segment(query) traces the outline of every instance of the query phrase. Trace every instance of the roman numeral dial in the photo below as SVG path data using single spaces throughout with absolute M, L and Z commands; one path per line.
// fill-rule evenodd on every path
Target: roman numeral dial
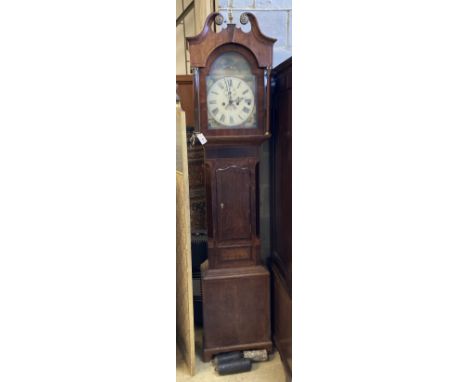
M 225 127 L 240 127 L 251 118 L 255 108 L 255 99 L 253 91 L 251 87 L 247 82 L 240 78 L 231 76 L 225 76 L 217 79 L 210 84 L 207 93 L 207 105 L 209 116 L 219 124 Z

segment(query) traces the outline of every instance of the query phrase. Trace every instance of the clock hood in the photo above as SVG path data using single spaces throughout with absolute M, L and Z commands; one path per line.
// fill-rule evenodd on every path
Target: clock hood
M 254 14 L 248 12 L 241 14 L 241 21 L 244 25 L 249 20 L 252 29 L 248 32 L 244 32 L 241 28 L 237 28 L 234 24 L 228 24 L 226 28 L 217 33 L 212 30 L 212 25 L 215 21 L 219 26 L 223 21 L 223 16 L 217 12 L 212 12 L 206 19 L 203 29 L 198 35 L 187 38 L 189 48 L 191 67 L 205 67 L 207 59 L 214 50 L 223 45 L 233 43 L 241 45 L 248 48 L 256 58 L 259 67 L 266 68 L 271 68 L 273 59 L 273 45 L 276 41 L 276 39 L 264 35 L 259 28 L 257 20 Z

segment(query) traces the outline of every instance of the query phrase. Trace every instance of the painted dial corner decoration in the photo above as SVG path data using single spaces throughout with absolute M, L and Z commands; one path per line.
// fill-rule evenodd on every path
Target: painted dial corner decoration
M 229 52 L 220 56 L 214 63 L 207 78 L 207 95 L 208 129 L 236 128 L 256 128 L 255 78 L 252 74 L 248 63 L 240 54 L 233 52 Z

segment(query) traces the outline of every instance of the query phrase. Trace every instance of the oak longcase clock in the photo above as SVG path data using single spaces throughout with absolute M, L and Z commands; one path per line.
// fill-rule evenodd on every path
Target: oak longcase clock
M 205 152 L 205 177 L 207 201 L 208 259 L 202 266 L 203 323 L 203 360 L 207 361 L 215 354 L 235 350 L 266 349 L 271 351 L 269 273 L 260 260 L 259 201 L 258 197 L 259 161 L 259 146 L 270 137 L 268 111 L 269 106 L 270 76 L 274 39 L 263 35 L 253 14 L 243 13 L 239 21 L 243 24 L 250 23 L 250 32 L 245 32 L 231 23 L 216 33 L 213 29 L 213 23 L 223 25 L 223 15 L 213 12 L 207 17 L 202 33 L 188 39 L 191 66 L 194 74 L 196 113 L 196 129 L 206 137 Z

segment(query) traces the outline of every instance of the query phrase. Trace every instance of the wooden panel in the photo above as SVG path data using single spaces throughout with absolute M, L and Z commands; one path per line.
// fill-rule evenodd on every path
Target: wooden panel
M 258 148 L 245 150 L 242 146 L 209 145 L 205 149 L 205 171 L 207 203 L 208 255 L 211 267 L 215 268 L 229 266 L 240 266 L 255 265 L 260 263 L 260 242 L 257 227 L 257 198 L 256 191 L 257 187 L 256 168 L 258 161 Z M 232 246 L 247 246 L 251 248 L 250 256 L 236 262 L 232 260 L 227 263 L 223 261 L 223 254 L 217 249 Z M 256 156 L 248 157 L 239 157 L 225 158 L 222 151 L 225 146 L 228 153 L 237 156 L 240 151 Z M 227 174 L 219 175 L 226 170 Z
M 204 351 L 203 355 L 204 361 L 208 361 L 213 354 L 235 350 L 242 350 L 264 348 L 271 349 L 272 345 L 270 338 L 269 285 L 269 273 L 263 266 L 220 270 L 208 270 L 206 261 L 202 266 L 202 286 L 204 318 Z
M 241 239 L 249 239 L 251 235 L 251 185 L 250 178 L 251 176 L 249 167 L 242 167 L 235 165 L 231 165 L 226 167 L 216 169 L 217 216 L 218 227 L 218 233 L 217 238 L 219 241 Z
M 292 286 L 292 245 L 291 241 L 292 221 L 291 209 L 292 201 L 292 129 L 291 118 L 292 96 L 291 79 L 292 59 L 289 59 L 273 71 L 275 86 L 273 94 L 273 117 L 272 130 L 273 134 L 272 145 L 272 171 L 271 175 L 272 189 L 271 195 L 272 235 L 272 251 L 274 260 L 278 262 L 279 271 L 285 279 L 290 290 Z
M 238 246 L 236 247 L 218 248 L 218 250 L 219 256 L 221 261 L 225 262 L 243 260 L 250 260 L 251 258 L 251 248 L 250 246 L 244 247 L 240 247 Z
M 195 107 L 193 81 L 193 75 L 177 75 L 176 78 L 177 89 L 177 93 L 179 96 L 182 109 L 185 111 L 186 126 L 191 127 L 195 127 Z
M 198 145 L 192 147 L 188 149 L 188 162 L 189 180 L 192 193 L 192 189 L 197 190 L 200 188 L 204 188 L 205 184 L 204 179 L 204 157 L 203 148 Z
M 212 12 L 212 1 L 210 0 L 195 0 L 195 8 L 194 6 L 195 14 L 195 23 L 196 21 L 195 29 L 195 33 L 198 33 L 203 28 L 206 17 Z
M 249 146 L 235 147 L 223 146 L 215 147 L 217 146 L 210 148 L 206 153 L 207 159 L 216 158 L 242 158 L 251 157 L 256 158 L 258 151 L 258 146 Z
M 291 324 L 292 314 L 292 244 L 291 240 L 292 226 L 291 216 L 292 174 L 292 130 L 291 117 L 292 95 L 292 57 L 274 69 L 272 73 L 274 85 L 272 96 L 272 121 L 271 170 L 271 234 L 273 293 L 272 301 L 273 309 L 273 336 L 276 346 L 279 351 L 286 370 L 290 379 L 292 372 L 292 328 Z
M 190 197 L 190 213 L 191 229 L 192 233 L 206 232 L 206 207 L 205 184 L 204 155 L 203 147 L 198 142 L 195 146 L 189 145 L 188 150 L 188 167 L 189 175 Z
M 183 28 L 183 24 L 179 24 L 176 28 L 176 74 L 186 74 L 187 72 L 186 55 L 185 57 L 186 52 L 185 45 L 185 37 Z
M 292 371 L 292 301 L 288 292 L 288 288 L 284 282 L 283 277 L 278 273 L 278 269 L 275 264 L 272 268 L 273 289 L 272 287 L 272 293 L 274 297 L 272 304 L 273 312 L 273 336 L 275 345 L 280 353 L 282 360 L 289 375 Z
M 176 336 L 177 344 L 187 364 L 191 375 L 195 375 L 195 340 L 193 310 L 192 273 L 190 239 L 189 193 L 188 178 L 188 170 L 185 134 L 185 125 L 184 114 L 178 105 L 176 110 L 177 130 L 176 148 L 177 158 L 176 183 L 176 299 Z
M 195 145 L 188 145 L 188 156 L 190 195 L 191 228 L 192 232 L 206 232 L 206 201 L 205 190 L 204 167 L 204 149 L 197 140 Z M 195 125 L 195 108 L 193 88 L 193 75 L 176 75 L 177 90 L 182 108 L 185 112 L 186 118 L 186 125 L 193 128 Z M 188 128 L 187 139 L 190 139 L 193 130 Z

